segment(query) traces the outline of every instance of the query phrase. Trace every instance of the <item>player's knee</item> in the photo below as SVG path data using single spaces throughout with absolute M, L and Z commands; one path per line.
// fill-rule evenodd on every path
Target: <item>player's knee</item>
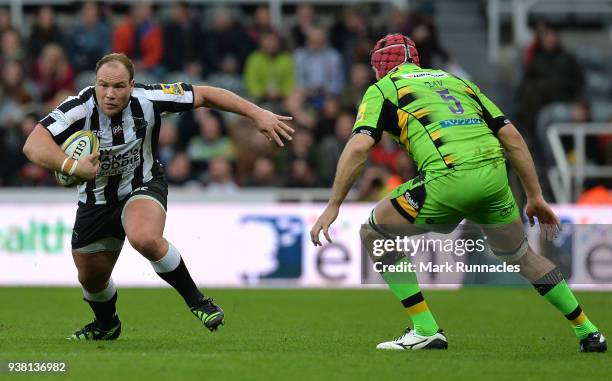
M 367 221 L 366 223 L 362 224 L 360 230 L 359 229 L 360 238 L 362 243 L 365 243 L 371 235 L 372 231 L 372 228 L 368 225 Z
M 380 258 L 375 251 L 376 242 L 383 238 L 370 224 L 366 223 L 361 226 L 360 231 L 360 236 L 362 244 L 365 248 L 367 253 L 372 260 L 377 262 Z
M 153 255 L 157 253 L 162 245 L 162 237 L 154 237 L 144 234 L 138 234 L 131 237 L 128 237 L 128 239 L 133 248 L 140 253 L 146 256 Z
M 366 248 L 369 253 L 372 247 L 377 240 L 384 238 L 384 236 L 381 232 L 377 227 L 371 216 L 369 220 L 363 223 L 359 231 L 360 237 L 362 243 Z
M 78 278 L 79 282 L 84 289 L 90 292 L 97 292 L 104 289 L 107 283 L 109 277 L 107 277 L 99 273 L 88 271 L 87 272 L 83 271 L 78 271 Z
M 371 216 L 370 220 L 363 224 L 360 229 L 360 235 L 361 241 L 366 250 L 366 251 L 373 262 L 380 262 L 384 264 L 393 264 L 403 258 L 403 254 L 394 250 L 389 252 L 382 250 L 383 244 L 385 240 L 389 239 L 389 236 L 378 227 Z

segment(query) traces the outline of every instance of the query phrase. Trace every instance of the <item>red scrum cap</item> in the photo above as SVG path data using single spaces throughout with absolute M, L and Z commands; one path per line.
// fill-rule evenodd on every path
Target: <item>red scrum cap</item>
M 376 72 L 378 78 L 382 78 L 390 71 L 396 67 L 406 62 L 413 63 L 419 66 L 419 56 L 414 41 L 407 37 L 401 34 L 388 34 L 377 42 L 371 52 L 371 65 Z

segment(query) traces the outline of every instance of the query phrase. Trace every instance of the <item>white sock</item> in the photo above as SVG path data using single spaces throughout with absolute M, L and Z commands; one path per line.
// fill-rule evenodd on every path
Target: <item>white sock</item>
M 165 256 L 160 259 L 156 261 L 150 261 L 156 273 L 165 273 L 170 272 L 176 269 L 179 265 L 181 261 L 181 256 L 179 252 L 172 244 L 168 242 L 169 246 L 168 251 Z
M 90 301 L 97 302 L 105 302 L 110 300 L 116 292 L 116 288 L 111 277 L 106 288 L 96 293 L 92 293 L 83 288 L 83 294 L 85 298 Z

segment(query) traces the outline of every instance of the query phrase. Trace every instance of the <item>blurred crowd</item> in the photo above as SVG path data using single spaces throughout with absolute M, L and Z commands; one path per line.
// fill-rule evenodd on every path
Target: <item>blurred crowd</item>
M 516 116 L 517 124 L 531 147 L 539 147 L 531 150 L 541 176 L 546 175 L 549 167 L 555 164 L 555 158 L 548 142 L 547 132 L 554 123 L 573 123 L 576 129 L 578 124 L 595 122 L 612 123 L 612 84 L 609 79 L 612 68 L 609 64 L 609 55 L 596 53 L 589 55 L 589 50 L 582 47 L 570 48 L 563 45 L 561 24 L 542 20 L 534 23 L 534 37 L 523 53 L 522 79 L 519 85 L 517 96 L 518 111 Z M 585 164 L 590 165 L 612 165 L 612 127 L 609 135 L 590 135 L 585 137 Z M 576 144 L 572 136 L 562 136 L 561 141 L 570 165 L 577 163 Z M 588 190 L 581 196 L 589 196 L 588 189 L 612 188 L 612 180 L 599 177 L 587 179 L 583 185 Z M 604 198 L 605 203 L 612 203 L 612 194 L 607 194 Z M 545 179 L 544 186 L 550 186 Z
M 205 109 L 164 118 L 160 134 L 159 153 L 170 184 L 230 192 L 242 187 L 329 187 L 332 183 L 338 158 L 350 135 L 357 107 L 365 90 L 375 80 L 369 64 L 369 52 L 375 41 L 386 33 L 399 31 L 413 36 L 421 53 L 421 61 L 425 66 L 444 65 L 450 58 L 439 44 L 431 7 L 426 6 L 408 11 L 393 9 L 381 23 L 371 13 L 386 11 L 378 5 L 325 8 L 323 12 L 312 5 L 302 4 L 289 11 L 280 30 L 272 24 L 267 6 L 235 7 L 206 7 L 180 3 L 159 7 L 143 2 L 121 7 L 91 2 L 83 4 L 68 17 L 61 18 L 53 7 L 43 5 L 35 11 L 29 33 L 24 35 L 11 22 L 8 9 L 0 9 L 0 180 L 2 186 L 54 186 L 52 175 L 28 162 L 21 152 L 22 144 L 39 119 L 69 96 L 94 83 L 93 69 L 97 60 L 110 51 L 126 53 L 136 64 L 136 81 L 145 83 L 182 81 L 227 88 L 275 112 L 294 116 L 295 140 L 284 149 L 276 149 L 254 130 L 244 118 Z M 376 197 L 398 182 L 413 176 L 414 169 L 407 156 L 386 138 L 374 151 L 367 177 L 372 179 L 362 190 L 363 197 Z
M 418 46 L 422 66 L 462 70 L 439 42 L 433 2 L 424 0 L 405 12 L 383 4 L 317 7 L 307 4 L 283 8 L 283 27 L 273 25 L 268 6 L 215 7 L 178 2 L 161 6 L 140 2 L 131 5 L 90 2 L 78 3 L 78 9 L 43 6 L 28 10 L 27 26 L 12 25 L 8 9 L 0 9 L 0 186 L 54 186 L 54 181 L 48 172 L 28 163 L 21 151 L 22 144 L 39 119 L 69 96 L 94 83 L 94 67 L 98 59 L 108 52 L 124 52 L 135 62 L 136 81 L 142 83 L 171 83 L 181 81 L 227 88 L 275 112 L 294 116 L 295 140 L 283 149 L 277 149 L 249 126 L 249 120 L 230 114 L 203 109 L 163 118 L 158 152 L 170 184 L 234 193 L 239 187 L 330 187 L 333 181 L 337 160 L 350 135 L 357 107 L 365 90 L 375 80 L 369 64 L 369 52 L 375 41 L 387 33 L 400 32 L 412 37 Z M 530 142 L 541 141 L 550 122 L 598 120 L 592 116 L 591 99 L 583 97 L 589 81 L 575 57 L 561 45 L 558 28 L 542 22 L 536 26 L 535 40 L 524 53 L 523 76 L 518 93 L 517 123 Z M 398 184 L 414 176 L 415 170 L 411 161 L 390 139 L 384 138 L 373 150 L 359 189 L 361 199 L 377 199 Z M 589 138 L 589 159 L 600 163 L 610 159 L 610 140 Z M 538 163 L 552 164 L 552 155 L 546 149 L 536 152 Z M 551 111 L 555 106 L 565 110 L 564 116 Z

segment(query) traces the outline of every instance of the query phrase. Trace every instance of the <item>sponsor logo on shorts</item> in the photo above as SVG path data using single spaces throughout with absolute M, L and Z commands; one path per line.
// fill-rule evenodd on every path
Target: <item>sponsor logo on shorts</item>
M 411 197 L 410 191 L 408 191 L 404 193 L 404 196 L 409 204 L 416 210 L 418 211 L 420 208 L 420 206 L 418 202 Z
M 512 205 L 502 209 L 500 212 L 500 216 L 504 217 L 510 214 L 511 214 L 512 211 L 514 207 L 514 205 Z

